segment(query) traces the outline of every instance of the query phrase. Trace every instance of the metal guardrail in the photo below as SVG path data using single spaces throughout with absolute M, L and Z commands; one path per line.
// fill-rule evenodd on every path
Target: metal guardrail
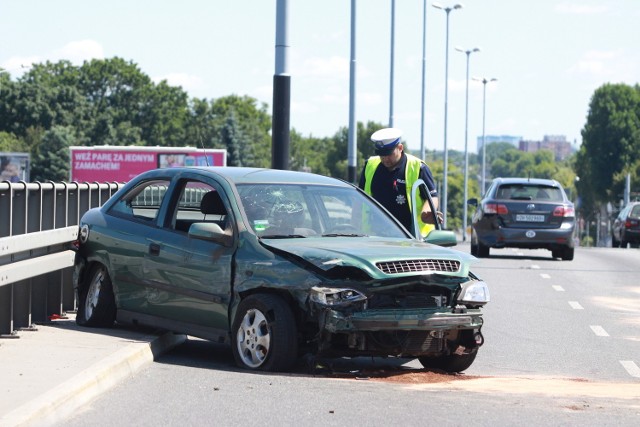
M 70 244 L 77 238 L 79 218 L 89 209 L 100 206 L 114 194 L 123 184 L 115 183 L 38 183 L 12 183 L 0 181 L 0 338 L 19 338 L 19 331 L 37 331 L 36 324 L 48 322 L 52 316 L 64 317 L 67 312 L 76 311 L 76 301 L 72 281 L 74 252 L 70 248 Z

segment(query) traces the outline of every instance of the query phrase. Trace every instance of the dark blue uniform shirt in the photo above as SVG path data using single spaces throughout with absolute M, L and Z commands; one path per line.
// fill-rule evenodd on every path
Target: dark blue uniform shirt
M 380 203 L 410 231 L 413 231 L 413 216 L 409 208 L 407 197 L 405 174 L 407 160 L 407 156 L 403 152 L 400 162 L 394 169 L 390 171 L 381 163 L 377 168 L 373 176 L 371 187 L 372 196 Z M 420 169 L 419 178 L 425 182 L 429 190 L 432 197 L 437 197 L 437 192 L 435 189 L 435 183 L 431 172 L 427 165 L 423 163 Z M 365 178 L 366 162 L 359 180 L 359 188 L 365 189 Z M 418 209 L 422 209 L 421 205 Z

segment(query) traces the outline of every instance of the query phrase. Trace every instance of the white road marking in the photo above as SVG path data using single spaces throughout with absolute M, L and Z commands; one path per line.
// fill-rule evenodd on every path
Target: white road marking
M 582 310 L 583 308 L 579 302 L 575 301 L 568 301 L 569 305 L 574 309 L 578 310 Z
M 632 376 L 638 378 L 640 378 L 640 367 L 639 367 L 632 361 L 620 361 L 620 362 L 627 372 Z
M 550 279 L 551 277 L 550 275 L 545 273 L 542 273 L 540 274 L 541 278 L 546 279 Z
M 533 264 L 532 266 L 531 264 L 531 269 L 540 269 L 540 266 L 535 264 Z
M 596 336 L 606 337 L 610 335 L 600 326 L 595 325 L 591 325 L 590 328 L 592 329 Z
M 552 285 L 552 288 L 555 290 L 559 292 L 563 292 L 565 291 L 563 287 L 559 285 Z

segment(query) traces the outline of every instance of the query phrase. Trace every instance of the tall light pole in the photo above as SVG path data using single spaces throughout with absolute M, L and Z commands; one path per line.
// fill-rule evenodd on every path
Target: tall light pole
M 426 65 L 426 29 L 427 7 L 427 0 L 423 0 L 423 23 L 422 46 L 422 57 L 421 90 L 421 117 L 420 140 L 420 159 L 425 160 L 425 87 Z
M 467 227 L 467 210 L 468 188 L 468 115 L 469 93 L 469 60 L 472 53 L 481 51 L 476 46 L 475 48 L 466 50 L 459 47 L 454 48 L 458 51 L 466 54 L 466 87 L 465 110 L 465 130 L 464 153 L 464 184 L 463 207 L 463 228 L 462 237 L 463 241 L 466 241 Z
M 390 92 L 389 115 L 389 127 L 394 127 L 394 113 L 393 109 L 394 97 L 394 58 L 395 54 L 394 50 L 395 42 L 395 0 L 391 0 L 391 21 L 390 54 Z
M 492 82 L 497 81 L 497 78 L 486 79 L 488 78 L 474 78 L 474 80 L 479 81 L 483 84 L 483 113 L 482 136 L 482 167 L 481 190 L 482 196 L 486 190 L 485 179 L 486 181 L 486 153 L 485 130 L 485 123 L 486 101 L 486 84 Z
M 449 15 L 452 10 L 460 9 L 463 7 L 460 3 L 449 7 L 444 7 L 438 3 L 432 3 L 432 6 L 438 9 L 443 10 L 446 14 L 446 35 L 445 58 L 445 91 L 444 114 L 444 148 L 443 171 L 443 181 L 442 202 L 440 206 L 443 213 L 443 227 L 446 228 L 447 224 L 447 203 L 448 181 L 448 158 L 447 135 L 448 111 L 448 69 L 449 47 Z

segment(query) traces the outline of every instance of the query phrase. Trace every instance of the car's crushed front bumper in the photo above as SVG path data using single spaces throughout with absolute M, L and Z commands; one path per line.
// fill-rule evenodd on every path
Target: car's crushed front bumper
M 370 331 L 413 331 L 436 330 L 467 329 L 475 329 L 481 327 L 482 323 L 481 309 L 465 309 L 465 313 L 441 312 L 434 312 L 430 310 L 385 310 L 368 310 L 346 314 L 335 310 L 327 310 L 324 314 L 322 328 L 333 333 L 344 333 Z

